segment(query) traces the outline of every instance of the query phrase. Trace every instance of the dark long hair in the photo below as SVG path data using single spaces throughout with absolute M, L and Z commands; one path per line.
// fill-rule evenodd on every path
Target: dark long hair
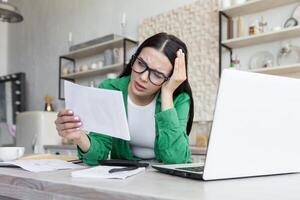
M 173 67 L 172 72 L 173 74 L 174 65 L 176 56 L 176 52 L 180 49 L 182 49 L 182 50 L 185 55 L 186 71 L 187 74 L 188 59 L 188 51 L 186 46 L 185 43 L 173 35 L 168 34 L 163 32 L 161 32 L 150 37 L 143 42 L 138 48 L 135 53 L 132 57 L 129 63 L 124 69 L 120 76 L 119 77 L 127 76 L 131 74 L 131 67 L 135 61 L 136 57 L 139 55 L 143 48 L 148 47 L 154 48 L 158 50 L 167 56 Z M 188 73 L 187 75 L 186 73 L 187 79 L 173 92 L 173 97 L 177 97 L 180 93 L 186 92 L 190 97 L 190 103 L 189 116 L 186 131 L 188 136 L 190 133 L 193 121 L 194 113 L 194 105 L 191 87 L 188 81 Z

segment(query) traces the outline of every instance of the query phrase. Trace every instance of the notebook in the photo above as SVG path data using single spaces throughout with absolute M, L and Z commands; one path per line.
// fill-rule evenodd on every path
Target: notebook
M 102 165 L 94 167 L 93 167 L 86 169 L 71 172 L 71 176 L 73 177 L 80 178 L 90 178 L 109 179 L 126 179 L 126 178 L 131 176 L 136 175 L 145 171 L 145 167 L 139 167 L 133 170 L 127 170 L 118 172 L 110 173 L 109 172 L 110 170 L 115 169 L 120 169 L 124 167 L 118 166 L 100 166 Z

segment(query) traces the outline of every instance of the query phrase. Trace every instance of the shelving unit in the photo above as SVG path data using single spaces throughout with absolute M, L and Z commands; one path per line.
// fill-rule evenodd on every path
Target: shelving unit
M 259 34 L 251 36 L 247 36 L 238 38 L 230 39 L 223 40 L 222 35 L 222 20 L 224 16 L 228 22 L 232 21 L 232 18 L 242 16 L 259 12 L 286 5 L 294 3 L 299 2 L 299 0 L 251 0 L 251 1 L 225 9 L 221 9 L 219 12 L 219 67 L 219 75 L 221 75 L 222 65 L 222 48 L 226 48 L 230 53 L 230 60 L 232 57 L 232 49 L 239 48 L 256 45 L 291 38 L 300 37 L 300 25 L 293 27 L 284 29 L 277 31 Z M 262 73 L 271 74 L 282 75 L 282 73 L 289 74 L 300 70 L 300 64 L 294 64 L 296 65 L 283 66 L 253 70 L 251 71 Z
M 106 66 L 100 69 L 90 70 L 82 72 L 72 73 L 67 75 L 63 75 L 62 78 L 67 79 L 75 79 L 87 77 L 91 75 L 103 75 L 110 72 L 119 71 L 123 69 L 123 63 L 117 63 L 112 65 Z
M 70 59 L 78 59 L 94 55 L 100 53 L 98 52 L 102 52 L 107 49 L 111 49 L 119 47 L 123 45 L 124 43 L 124 41 L 130 41 L 134 43 L 136 43 L 136 41 L 126 38 L 125 38 L 119 37 L 121 38 L 116 38 L 116 39 L 101 43 L 77 50 L 61 56 L 62 57 L 66 57 Z
M 299 0 L 252 0 L 240 5 L 232 6 L 232 7 L 224 9 L 219 10 L 226 15 L 232 17 L 236 17 L 250 14 L 271 9 L 282 6 L 290 4 L 297 2 L 299 2 Z
M 114 39 L 93 45 L 73 51 L 65 54 L 59 57 L 59 95 L 59 99 L 64 100 L 62 92 L 63 88 L 63 80 L 69 80 L 75 82 L 80 79 L 84 78 L 88 78 L 92 76 L 103 76 L 108 73 L 113 72 L 121 72 L 124 67 L 127 63 L 126 61 L 128 48 L 137 46 L 137 41 L 119 36 L 116 36 Z M 115 48 L 120 48 L 121 46 L 123 49 L 123 63 L 115 63 L 108 65 L 102 67 L 97 69 L 89 69 L 80 72 L 76 71 L 76 64 L 79 59 L 84 59 L 102 54 L 105 50 L 109 49 L 113 50 Z M 72 68 L 72 72 L 68 74 L 63 75 L 62 73 L 63 61 L 67 61 L 71 62 Z
M 266 33 L 259 34 L 252 36 L 247 36 L 233 39 L 222 41 L 222 44 L 225 45 L 230 48 L 238 48 L 260 44 L 281 40 L 289 38 L 298 37 L 300 36 L 300 26 L 294 26 L 296 27 L 288 28 L 284 29 L 279 31 Z
M 288 75 L 296 73 L 298 74 L 299 73 L 300 75 L 300 63 L 297 63 L 297 64 L 281 66 L 265 68 L 258 69 L 252 70 L 249 71 L 260 73 L 270 74 L 275 75 Z

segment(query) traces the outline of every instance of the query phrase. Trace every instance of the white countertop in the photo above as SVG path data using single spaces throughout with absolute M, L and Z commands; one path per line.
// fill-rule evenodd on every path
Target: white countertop
M 291 200 L 300 200 L 300 191 L 298 187 L 300 184 L 300 174 L 293 174 L 262 177 L 215 181 L 211 181 L 207 182 L 182 178 L 160 173 L 150 168 L 144 173 L 122 180 L 95 179 L 79 178 L 72 178 L 70 174 L 70 170 L 65 170 L 52 172 L 34 173 L 29 172 L 16 168 L 0 168 L 0 196 L 8 196 L 13 198 L 33 200 L 38 199 L 113 199 L 173 199 L 191 200 L 195 199 L 208 200 L 241 200 L 266 199 L 274 200 L 278 199 Z

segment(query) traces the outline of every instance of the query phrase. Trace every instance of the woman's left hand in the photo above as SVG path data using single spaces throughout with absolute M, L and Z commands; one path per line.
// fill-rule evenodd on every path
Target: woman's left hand
M 180 48 L 177 52 L 177 56 L 175 60 L 174 68 L 173 73 L 169 80 L 167 81 L 163 84 L 161 89 L 162 93 L 173 94 L 173 93 L 186 79 L 187 78 L 186 73 L 185 55 Z

